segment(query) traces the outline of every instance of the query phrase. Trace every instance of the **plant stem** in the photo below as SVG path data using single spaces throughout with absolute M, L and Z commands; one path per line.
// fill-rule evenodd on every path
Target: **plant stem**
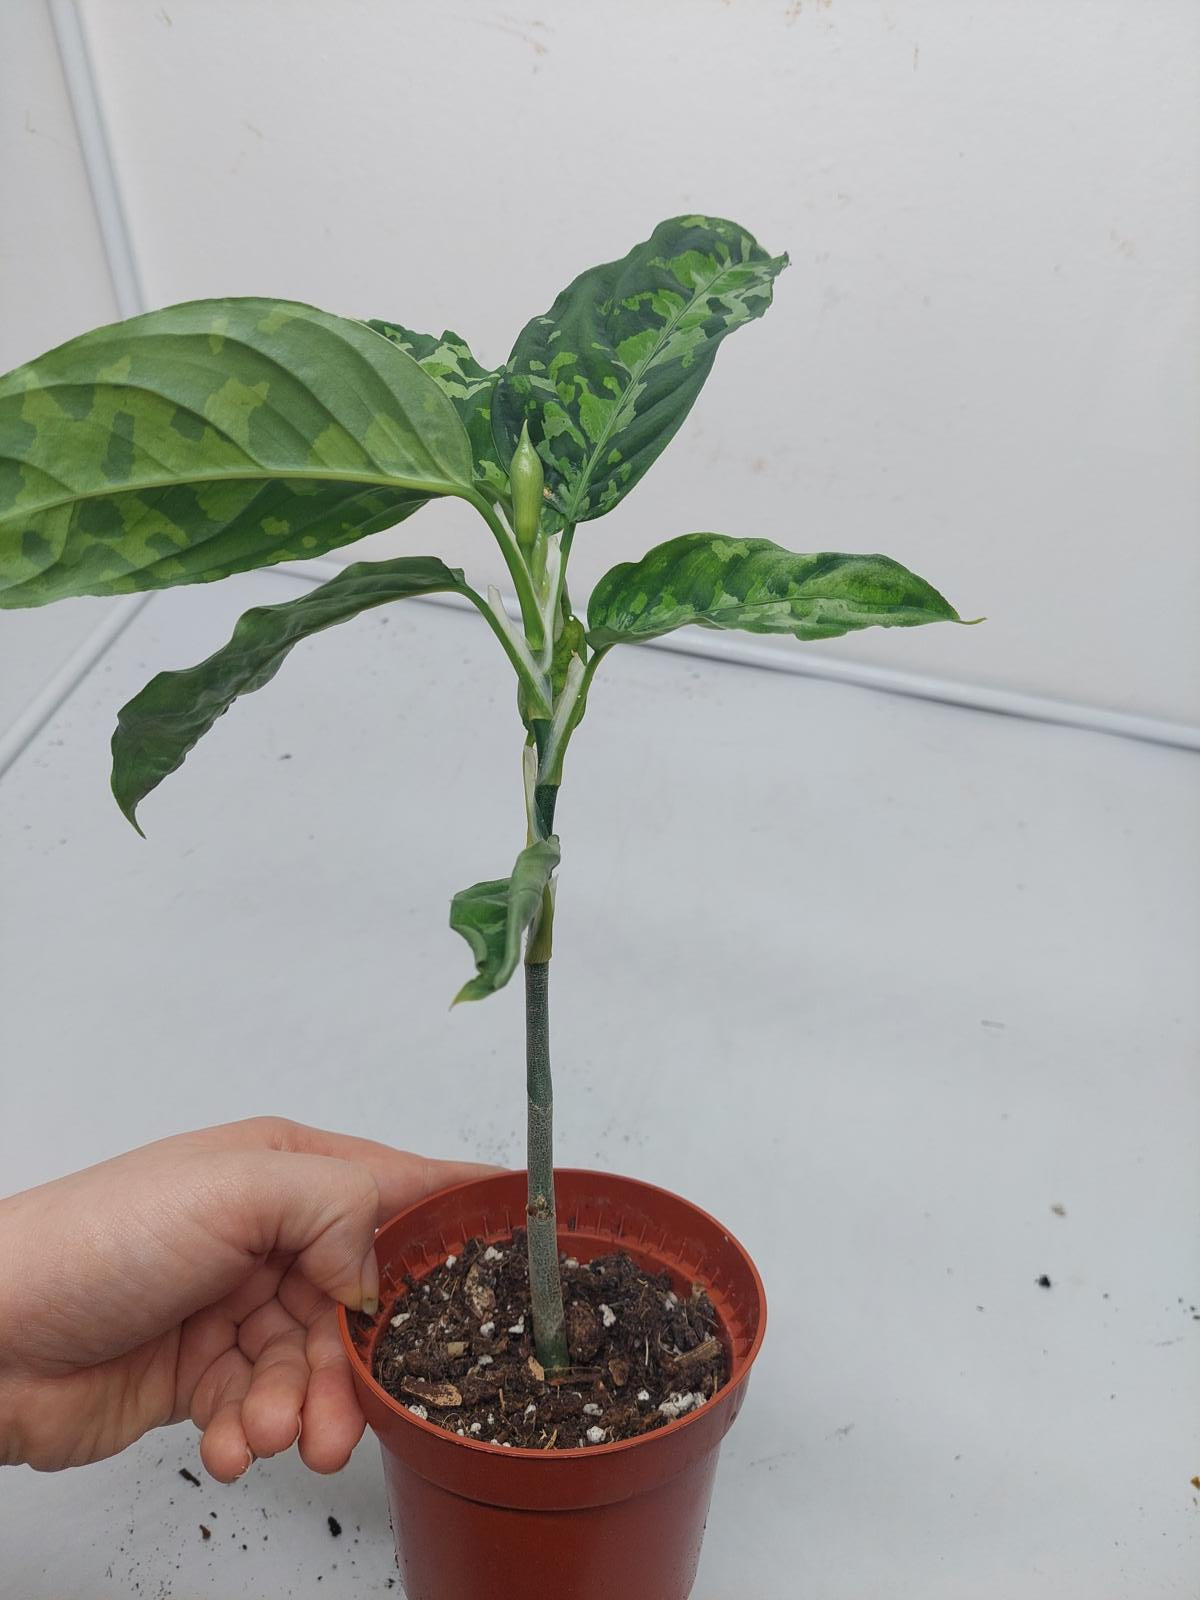
M 568 679 L 560 696 L 553 721 L 538 740 L 539 784 L 556 787 L 561 782 L 563 761 L 571 737 L 586 711 L 587 695 L 596 670 L 610 647 L 602 646 L 593 653 L 585 667 L 581 665 L 577 674 L 568 673 Z
M 515 537 L 496 514 L 493 508 L 482 495 L 473 492 L 466 497 L 488 525 L 497 541 L 514 584 L 521 611 L 525 633 L 532 649 L 536 651 L 541 648 L 543 641 L 542 621 L 530 571 L 523 553 L 517 544 Z
M 527 1240 L 535 1347 L 538 1361 L 549 1373 L 569 1366 L 558 1255 L 553 1163 L 553 1092 L 550 1060 L 548 999 L 549 959 L 525 962 L 526 1001 L 528 1128 L 528 1173 Z M 542 914 L 546 920 L 549 904 Z
M 501 606 L 498 613 L 482 596 L 468 586 L 464 586 L 462 592 L 476 607 L 498 639 L 526 692 L 545 709 L 550 708 L 550 691 L 548 683 L 533 659 L 523 638 L 514 639 L 505 625 L 506 617 Z

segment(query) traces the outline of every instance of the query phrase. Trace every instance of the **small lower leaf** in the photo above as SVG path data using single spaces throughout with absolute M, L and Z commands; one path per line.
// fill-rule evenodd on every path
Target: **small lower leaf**
M 832 637 L 873 626 L 913 626 L 940 621 L 962 622 L 954 608 L 927 582 L 887 556 L 832 553 L 796 554 L 764 539 L 737 539 L 714 533 L 686 534 L 654 548 L 638 562 L 619 564 L 602 577 L 588 603 L 588 642 L 595 648 L 652 639 L 689 624 L 762 633 L 788 633 L 805 641 Z
M 541 906 L 543 894 L 560 859 L 559 839 L 552 835 L 529 846 L 520 853 L 509 878 L 478 883 L 454 896 L 450 914 L 450 927 L 466 939 L 475 958 L 477 973 L 459 992 L 454 1003 L 485 998 L 509 982 L 520 956 L 522 937 L 536 917 Z
M 112 791 L 123 813 L 136 828 L 136 808 L 143 798 L 180 766 L 192 748 L 239 696 L 255 691 L 271 680 L 292 648 L 307 636 L 349 619 L 370 608 L 421 593 L 466 590 L 463 574 L 431 556 L 376 563 L 356 563 L 335 579 L 296 600 L 250 610 L 240 618 L 228 643 L 200 664 L 190 669 L 160 673 L 118 713 L 118 724 L 112 739 Z

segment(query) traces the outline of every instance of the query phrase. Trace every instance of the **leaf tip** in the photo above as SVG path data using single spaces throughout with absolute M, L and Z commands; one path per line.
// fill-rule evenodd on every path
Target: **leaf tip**
M 122 795 L 115 782 L 109 784 L 119 810 L 140 838 L 146 839 L 144 831 L 137 819 L 137 811 L 138 797 L 126 797 Z
M 460 1004 L 474 1002 L 484 997 L 478 988 L 478 978 L 467 981 L 458 992 L 450 1003 L 449 1010 L 454 1011 Z

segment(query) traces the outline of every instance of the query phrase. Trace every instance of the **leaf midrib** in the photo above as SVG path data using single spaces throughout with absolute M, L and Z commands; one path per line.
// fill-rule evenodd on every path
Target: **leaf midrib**
M 57 499 L 44 501 L 30 507 L 14 507 L 0 515 L 0 528 L 5 522 L 50 511 L 85 500 L 106 499 L 170 488 L 216 483 L 313 481 L 352 484 L 418 493 L 437 494 L 469 498 L 471 490 L 466 486 L 446 480 L 409 480 L 382 474 L 371 474 L 324 469 L 265 469 L 258 471 L 177 474 L 163 479 L 144 479 L 128 485 L 109 485 L 93 490 L 82 490 Z
M 693 608 L 689 621 L 703 621 L 733 614 L 743 615 L 747 613 L 812 601 L 831 601 L 845 604 L 837 596 L 823 595 L 808 596 L 778 597 L 762 601 L 734 604 L 703 610 Z M 874 605 L 860 603 L 857 608 L 862 614 L 871 615 L 891 614 L 900 611 L 926 612 L 929 608 L 913 604 L 896 606 Z M 610 623 L 600 623 L 595 631 L 615 631 Z M 795 618 L 797 624 L 804 625 L 804 618 Z M 938 616 L 935 620 L 955 620 Z M 635 629 L 623 630 L 627 633 L 639 631 Z M 686 622 L 673 625 L 684 626 Z

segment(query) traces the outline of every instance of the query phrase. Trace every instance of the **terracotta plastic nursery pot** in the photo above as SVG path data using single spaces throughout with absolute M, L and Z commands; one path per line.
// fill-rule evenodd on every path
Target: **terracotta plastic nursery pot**
M 766 1325 L 763 1283 L 747 1253 L 711 1216 L 670 1193 L 635 1180 L 568 1168 L 556 1173 L 560 1246 L 582 1262 L 624 1248 L 641 1266 L 669 1274 L 675 1290 L 685 1296 L 699 1282 L 713 1301 L 729 1356 L 729 1379 L 708 1404 L 656 1431 L 625 1442 L 563 1450 L 502 1448 L 458 1437 L 418 1418 L 381 1388 L 371 1376 L 374 1346 L 405 1273 L 418 1279 L 473 1237 L 500 1242 L 524 1221 L 525 1174 L 505 1173 L 455 1187 L 408 1208 L 381 1229 L 375 1242 L 383 1286 L 383 1308 L 370 1330 L 353 1332 L 343 1311 L 341 1326 L 363 1412 L 381 1443 L 400 1573 L 408 1600 L 516 1600 L 539 1594 L 559 1600 L 686 1600 L 693 1585 L 721 1442 L 739 1412 Z

